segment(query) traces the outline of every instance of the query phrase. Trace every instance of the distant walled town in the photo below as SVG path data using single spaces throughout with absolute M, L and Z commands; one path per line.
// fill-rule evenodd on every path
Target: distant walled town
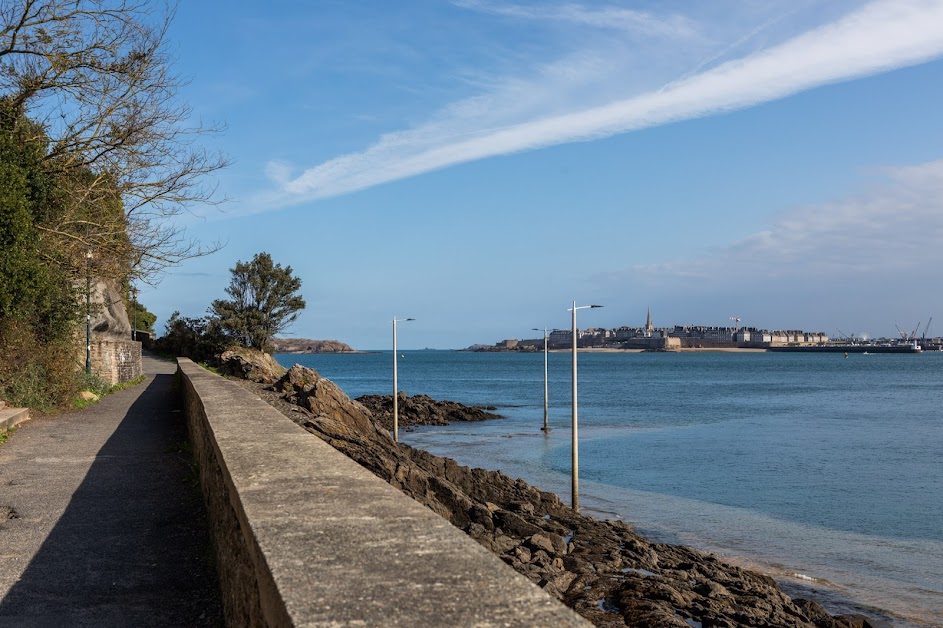
M 876 340 L 860 341 L 848 338 L 833 342 L 826 333 L 797 330 L 771 330 L 754 327 L 727 327 L 698 325 L 665 327 L 654 327 L 649 310 L 645 326 L 641 327 L 623 326 L 615 329 L 591 328 L 577 331 L 577 347 L 584 348 L 671 351 L 690 349 L 746 349 L 799 350 L 858 349 L 893 346 L 896 350 L 901 341 Z M 507 339 L 492 345 L 474 345 L 468 350 L 479 351 L 535 351 L 543 349 L 543 337 L 534 339 Z M 548 334 L 548 349 L 570 349 L 573 343 L 571 329 L 555 329 Z M 934 349 L 940 349 L 939 338 L 924 343 Z M 915 338 L 903 338 L 904 343 L 914 342 Z

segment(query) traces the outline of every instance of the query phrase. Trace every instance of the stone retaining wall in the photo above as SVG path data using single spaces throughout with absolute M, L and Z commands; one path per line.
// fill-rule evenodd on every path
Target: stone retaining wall
M 214 535 L 227 624 L 240 626 L 361 625 L 450 626 L 586 626 L 586 622 L 443 519 L 378 478 L 296 424 L 245 389 L 182 358 L 178 360 L 188 424 Z
M 142 374 L 141 343 L 125 339 L 101 337 L 97 338 L 93 336 L 91 343 L 91 370 L 112 385 L 133 380 Z M 84 337 L 82 342 L 81 365 L 85 365 Z

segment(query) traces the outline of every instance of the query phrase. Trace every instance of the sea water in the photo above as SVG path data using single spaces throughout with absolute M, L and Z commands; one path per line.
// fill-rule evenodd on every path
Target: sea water
M 579 355 L 579 416 L 580 505 L 586 514 L 621 518 L 653 539 L 687 544 L 765 571 L 784 581 L 790 590 L 819 600 L 836 612 L 878 607 L 893 613 L 895 625 L 943 625 L 943 353 L 862 355 L 778 353 L 583 353 Z M 570 501 L 571 441 L 571 353 L 549 354 L 550 433 L 543 433 L 543 355 L 539 353 L 477 353 L 404 350 L 398 359 L 400 390 L 475 405 L 496 405 L 504 420 L 421 428 L 400 434 L 402 441 L 467 465 L 501 470 Z M 296 362 L 315 368 L 353 396 L 391 393 L 392 354 L 388 351 L 364 354 L 276 356 L 285 365 Z

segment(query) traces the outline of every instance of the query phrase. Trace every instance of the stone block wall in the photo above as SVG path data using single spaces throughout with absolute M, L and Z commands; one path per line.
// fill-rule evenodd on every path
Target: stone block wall
M 93 338 L 91 344 L 91 370 L 112 385 L 133 380 L 142 374 L 141 343 L 126 339 L 112 338 Z M 85 362 L 84 350 L 81 357 L 81 365 Z

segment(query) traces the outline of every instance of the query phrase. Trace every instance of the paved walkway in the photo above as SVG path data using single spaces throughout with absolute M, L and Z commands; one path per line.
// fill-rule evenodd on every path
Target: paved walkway
M 6 444 L 0 446 L 0 626 L 192 626 L 221 624 L 220 605 L 204 508 L 189 462 L 186 430 L 173 382 L 175 364 L 145 356 L 145 383 L 108 396 L 86 409 L 54 417 L 33 419 L 19 426 Z

